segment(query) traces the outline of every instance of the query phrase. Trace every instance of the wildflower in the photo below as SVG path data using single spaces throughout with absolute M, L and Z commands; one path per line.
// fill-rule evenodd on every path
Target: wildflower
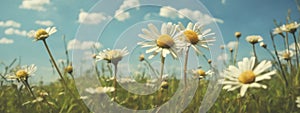
M 128 51 L 126 50 L 126 46 L 125 48 L 121 49 L 123 50 L 119 49 L 112 50 L 108 49 L 104 50 L 97 55 L 96 57 L 96 61 L 105 60 L 109 62 L 107 63 L 111 63 L 116 64 L 121 60 L 122 60 L 122 58 L 128 54 Z
M 295 33 L 297 29 L 300 25 L 300 24 L 296 22 L 291 22 L 293 23 L 286 24 L 281 26 L 282 31 L 293 33 Z
M 233 51 L 233 48 L 229 48 L 229 50 L 232 54 Z
M 268 86 L 258 83 L 259 82 L 266 79 L 271 79 L 271 75 L 272 75 L 276 74 L 276 70 L 269 71 L 268 69 L 272 67 L 272 65 L 271 61 L 267 61 L 265 60 L 261 62 L 257 65 L 255 67 L 255 57 L 251 57 L 250 59 L 246 58 L 243 59 L 243 61 L 238 62 L 238 67 L 236 67 L 232 65 L 228 66 L 230 67 L 224 71 L 224 76 L 223 74 L 224 79 L 220 81 L 220 83 L 226 85 L 222 88 L 228 91 L 232 91 L 238 88 L 240 88 L 240 94 L 242 97 L 246 94 L 245 93 L 249 87 L 262 88 L 266 89 L 267 87 Z
M 295 102 L 297 103 L 297 107 L 300 108 L 300 96 L 298 96 Z
M 241 36 L 241 32 L 235 32 L 235 36 L 236 38 L 240 38 Z
M 144 61 L 145 58 L 143 57 L 145 57 L 144 54 L 141 54 L 139 57 L 139 61 Z
M 246 41 L 247 41 L 252 44 L 254 45 L 255 44 L 263 40 L 263 38 L 261 36 L 257 35 L 250 35 L 252 36 L 248 36 L 246 37 Z
M 98 87 L 96 88 L 88 88 L 84 90 L 87 92 L 93 94 L 102 94 L 112 92 L 116 91 L 115 90 L 115 88 L 113 87 Z
M 164 89 L 168 89 L 169 85 L 167 81 L 165 79 L 161 84 L 161 88 Z
M 277 34 L 283 35 L 281 34 L 284 32 L 281 27 L 276 27 L 275 29 L 274 27 L 272 34 L 276 35 Z
M 73 71 L 73 67 L 70 65 L 69 65 L 65 68 L 65 72 L 69 73 L 70 75 Z
M 294 52 L 290 50 L 286 50 L 284 51 L 278 52 L 280 60 L 281 59 L 282 61 L 282 59 L 285 60 L 289 60 L 293 57 L 294 53 Z
M 57 30 L 56 27 L 49 27 L 45 29 L 40 29 L 34 32 L 34 36 L 33 36 L 35 39 L 36 40 L 34 41 L 43 40 L 47 39 L 50 35 L 54 34 Z
M 32 75 L 34 75 L 34 72 L 36 72 L 37 68 L 33 63 L 32 65 L 28 66 L 27 65 L 23 66 L 14 73 L 9 74 L 7 77 L 9 79 L 25 80 Z
M 210 76 L 214 73 L 210 70 L 205 72 L 205 71 L 201 69 L 196 69 L 198 70 L 192 70 L 192 72 L 195 76 L 197 78 L 202 79 L 208 76 Z
M 146 53 L 150 53 L 153 52 L 153 54 L 148 57 L 150 59 L 157 55 L 160 51 L 162 56 L 162 57 L 166 57 L 170 52 L 173 58 L 177 58 L 175 43 L 173 39 L 176 34 L 176 28 L 178 27 L 170 22 L 168 23 L 163 23 L 161 28 L 161 32 L 159 32 L 157 28 L 152 24 L 148 24 L 149 31 L 148 29 L 142 29 L 142 32 L 145 34 L 139 34 L 138 36 L 148 41 L 143 42 L 139 42 L 138 44 L 142 46 L 140 47 L 150 47 L 150 49 L 146 50 Z
M 212 60 L 208 60 L 208 63 L 211 64 L 212 62 Z
M 261 47 L 266 48 L 267 48 L 267 45 L 263 42 L 261 42 L 260 45 Z
M 207 38 L 210 36 L 215 35 L 215 33 L 211 33 L 211 29 L 207 29 L 203 31 L 202 32 L 203 27 L 200 25 L 196 23 L 196 24 L 189 22 L 186 28 L 180 23 L 177 25 L 179 26 L 178 28 L 181 33 L 175 39 L 176 44 L 179 49 L 179 51 L 185 51 L 189 48 L 187 47 L 191 47 L 199 54 L 201 54 L 199 47 L 202 47 L 208 49 L 208 45 L 210 45 L 212 44 L 210 43 L 215 41 L 214 37 L 212 38 Z

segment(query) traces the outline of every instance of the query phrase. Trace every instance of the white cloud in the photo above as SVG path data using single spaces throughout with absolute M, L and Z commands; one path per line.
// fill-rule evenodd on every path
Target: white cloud
M 221 0 L 221 3 L 224 4 L 226 3 L 226 0 Z
M 225 47 L 234 49 L 238 43 L 236 42 L 238 41 L 230 41 L 227 45 L 227 46 Z
M 123 4 L 122 4 L 118 10 L 116 10 L 115 14 L 115 18 L 119 21 L 123 21 L 129 18 L 130 18 L 130 14 L 129 12 L 125 12 L 125 10 L 130 9 L 128 8 L 138 7 L 140 3 L 139 0 L 124 0 Z
M 0 44 L 10 44 L 14 43 L 14 40 L 5 38 L 6 37 L 4 37 L 0 39 Z
M 44 21 L 38 20 L 34 22 L 36 23 L 36 24 L 44 26 L 53 26 L 53 22 L 49 20 Z
M 219 55 L 217 59 L 219 61 L 227 61 L 228 59 L 228 54 L 224 53 L 220 55 Z
M 171 18 L 174 19 L 179 17 L 177 10 L 175 8 L 168 6 L 165 6 L 161 7 L 159 15 L 163 17 Z
M 0 21 L 0 26 L 3 27 L 13 27 L 17 28 L 21 27 L 21 24 L 12 20 L 8 20 L 6 21 Z
M 213 22 L 216 22 L 223 23 L 223 20 L 211 17 L 210 15 L 206 14 L 203 13 L 198 10 L 191 10 L 187 8 L 177 10 L 174 8 L 170 6 L 163 6 L 160 10 L 160 11 L 159 15 L 163 17 L 165 17 L 173 19 L 177 18 L 181 18 L 181 19 L 186 17 L 192 20 L 194 20 L 200 22 L 205 25 L 205 24 L 209 24 Z
M 23 30 L 16 29 L 12 28 L 9 28 L 7 29 L 3 32 L 7 35 L 15 35 L 24 36 L 28 36 L 27 33 L 28 35 L 27 31 Z
M 293 43 L 288 47 L 291 49 L 296 50 L 295 45 L 297 44 L 295 42 Z M 298 47 L 300 47 L 300 43 L 298 43 Z
M 50 4 L 50 0 L 22 0 L 22 4 L 18 7 L 22 9 L 27 9 L 39 11 L 46 11 L 45 5 Z
M 84 24 L 98 24 L 105 20 L 110 18 L 111 17 L 106 17 L 104 13 L 90 13 L 83 11 L 85 10 L 80 10 L 80 12 L 78 18 L 78 22 Z
M 67 48 L 69 50 L 83 50 L 90 49 L 94 47 L 97 48 L 101 48 L 102 46 L 99 42 L 89 41 L 80 41 L 76 39 L 72 39 L 74 40 L 70 40 L 68 43 Z

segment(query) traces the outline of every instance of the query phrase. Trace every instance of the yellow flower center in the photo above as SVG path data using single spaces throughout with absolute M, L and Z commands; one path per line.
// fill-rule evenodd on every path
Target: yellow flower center
M 49 37 L 48 31 L 47 33 L 44 29 L 40 29 L 38 30 L 37 30 L 35 34 L 35 38 L 38 40 L 47 39 L 45 38 Z
M 253 71 L 249 70 L 247 71 L 242 72 L 238 78 L 238 79 L 241 83 L 248 84 L 253 83 L 255 80 L 255 73 L 254 75 Z
M 28 73 L 24 70 L 19 70 L 16 72 L 16 76 L 19 78 L 23 78 L 28 76 Z
M 71 74 L 73 71 L 73 67 L 70 65 L 66 67 L 65 70 L 67 72 Z
M 185 35 L 187 40 L 190 41 L 191 44 L 197 44 L 199 40 L 198 37 L 197 33 L 191 30 L 186 30 L 185 32 L 184 30 L 184 35 Z
M 283 59 L 286 60 L 290 60 L 290 52 L 286 52 L 282 54 Z
M 163 81 L 161 84 L 161 88 L 166 89 L 168 89 L 168 85 L 169 87 L 168 82 L 164 81 Z
M 173 39 L 168 35 L 166 34 L 161 35 L 159 38 L 158 38 L 156 42 L 158 44 L 156 45 L 162 48 L 169 48 L 173 46 L 175 44 Z
M 200 69 L 198 71 L 197 69 L 197 74 L 200 76 L 206 76 L 205 71 L 204 71 Z
M 236 38 L 240 38 L 241 36 L 241 32 L 235 32 L 235 36 Z

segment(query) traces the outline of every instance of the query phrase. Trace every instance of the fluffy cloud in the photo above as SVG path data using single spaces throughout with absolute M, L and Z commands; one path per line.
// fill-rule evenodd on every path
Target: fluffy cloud
M 7 35 L 16 35 L 23 36 L 27 36 L 28 33 L 26 32 L 28 31 L 22 30 L 11 28 L 9 28 L 7 29 L 3 32 Z
M 226 47 L 229 48 L 233 48 L 234 49 L 238 43 L 236 42 L 238 41 L 230 41 L 227 45 Z
M 130 14 L 129 12 L 125 12 L 125 10 L 131 8 L 139 6 L 140 3 L 139 0 L 124 0 L 123 4 L 121 5 L 119 9 L 115 12 L 115 18 L 119 21 L 123 21 L 129 18 L 130 18 Z
M 175 8 L 168 6 L 165 6 L 161 7 L 159 15 L 163 17 L 172 18 L 173 19 L 178 18 L 179 15 L 178 14 L 177 10 Z
M 203 24 L 209 24 L 213 22 L 216 22 L 223 23 L 223 20 L 211 17 L 210 15 L 206 14 L 203 13 L 198 10 L 191 10 L 187 8 L 177 10 L 174 8 L 170 6 L 163 6 L 160 10 L 159 15 L 163 17 L 175 19 L 176 18 L 181 18 L 181 19 L 185 17 L 189 18 L 189 19 L 201 22 Z
M 44 21 L 39 20 L 35 21 L 36 24 L 44 26 L 53 26 L 53 22 L 48 20 Z
M 80 10 L 79 16 L 78 18 L 78 22 L 84 24 L 98 24 L 105 20 L 109 18 L 110 17 L 106 17 L 105 14 L 101 13 L 90 13 L 83 11 L 85 10 Z
M 50 0 L 22 0 L 22 4 L 18 7 L 22 9 L 27 9 L 39 11 L 46 11 L 45 5 L 50 4 Z
M 296 50 L 295 45 L 297 44 L 295 42 L 293 43 L 288 47 L 294 50 Z M 300 43 L 298 43 L 298 47 L 300 47 Z
M 0 39 L 0 44 L 10 44 L 14 43 L 14 40 L 5 38 L 6 37 L 4 37 Z
M 90 41 L 80 41 L 76 39 L 72 39 L 74 40 L 70 40 L 68 43 L 67 48 L 69 50 L 84 50 L 94 48 L 92 47 L 99 48 L 103 46 L 98 42 Z
M 228 54 L 224 53 L 220 55 L 219 55 L 217 59 L 219 61 L 227 61 L 228 59 Z
M 17 28 L 21 27 L 21 24 L 12 20 L 8 20 L 6 21 L 0 21 L 0 26 L 3 27 L 13 27 Z

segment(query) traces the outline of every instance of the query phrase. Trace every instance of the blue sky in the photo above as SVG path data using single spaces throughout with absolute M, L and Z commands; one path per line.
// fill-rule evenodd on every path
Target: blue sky
M 279 22 L 285 23 L 285 19 L 287 14 L 287 10 L 291 8 L 291 12 L 292 19 L 299 22 L 299 14 L 294 0 L 228 0 L 224 3 L 220 0 L 200 0 L 204 6 L 196 4 L 195 0 L 169 0 L 165 1 L 157 0 L 113 0 L 105 0 L 101 1 L 95 0 L 39 0 L 32 1 L 28 0 L 23 1 L 13 0 L 2 0 L 0 11 L 0 40 L 6 39 L 5 43 L 0 43 L 0 61 L 7 64 L 15 58 L 21 57 L 23 64 L 36 64 L 38 68 L 36 79 L 44 79 L 51 78 L 52 74 L 40 76 L 42 74 L 51 72 L 51 66 L 49 62 L 49 58 L 42 43 L 43 42 L 34 42 L 26 36 L 29 31 L 50 26 L 55 26 L 59 30 L 54 35 L 47 39 L 51 49 L 56 59 L 65 59 L 63 42 L 61 38 L 65 34 L 67 41 L 77 45 L 77 49 L 70 46 L 69 50 L 88 51 L 89 46 L 100 37 L 99 41 L 103 47 L 99 49 L 112 48 L 115 44 L 117 48 L 121 48 L 143 40 L 136 36 L 140 31 L 148 22 L 155 23 L 166 22 L 171 21 L 176 23 L 180 21 L 184 23 L 188 22 L 187 18 L 182 18 L 171 11 L 163 12 L 160 10 L 163 8 L 171 9 L 173 8 L 187 15 L 193 13 L 193 18 L 197 19 L 209 12 L 213 16 L 201 21 L 207 22 L 215 19 L 220 30 L 225 44 L 236 39 L 234 37 L 234 32 L 238 31 L 242 32 L 241 43 L 241 47 L 239 53 L 239 58 L 249 56 L 250 44 L 247 44 L 244 38 L 248 35 L 260 35 L 264 38 L 264 42 L 270 45 L 270 39 L 268 35 L 270 31 L 274 28 L 273 20 L 275 19 Z M 144 4 L 154 4 L 151 6 L 144 6 L 127 10 L 128 8 Z M 123 14 L 116 18 L 112 18 L 118 13 Z M 258 50 L 258 53 L 263 54 L 264 50 Z M 197 11 L 201 12 L 197 17 Z M 268 58 L 264 54 L 262 58 Z M 131 57 L 136 58 L 138 51 L 137 54 Z M 158 4 L 161 6 L 152 6 Z M 133 50 L 135 46 L 130 49 Z

